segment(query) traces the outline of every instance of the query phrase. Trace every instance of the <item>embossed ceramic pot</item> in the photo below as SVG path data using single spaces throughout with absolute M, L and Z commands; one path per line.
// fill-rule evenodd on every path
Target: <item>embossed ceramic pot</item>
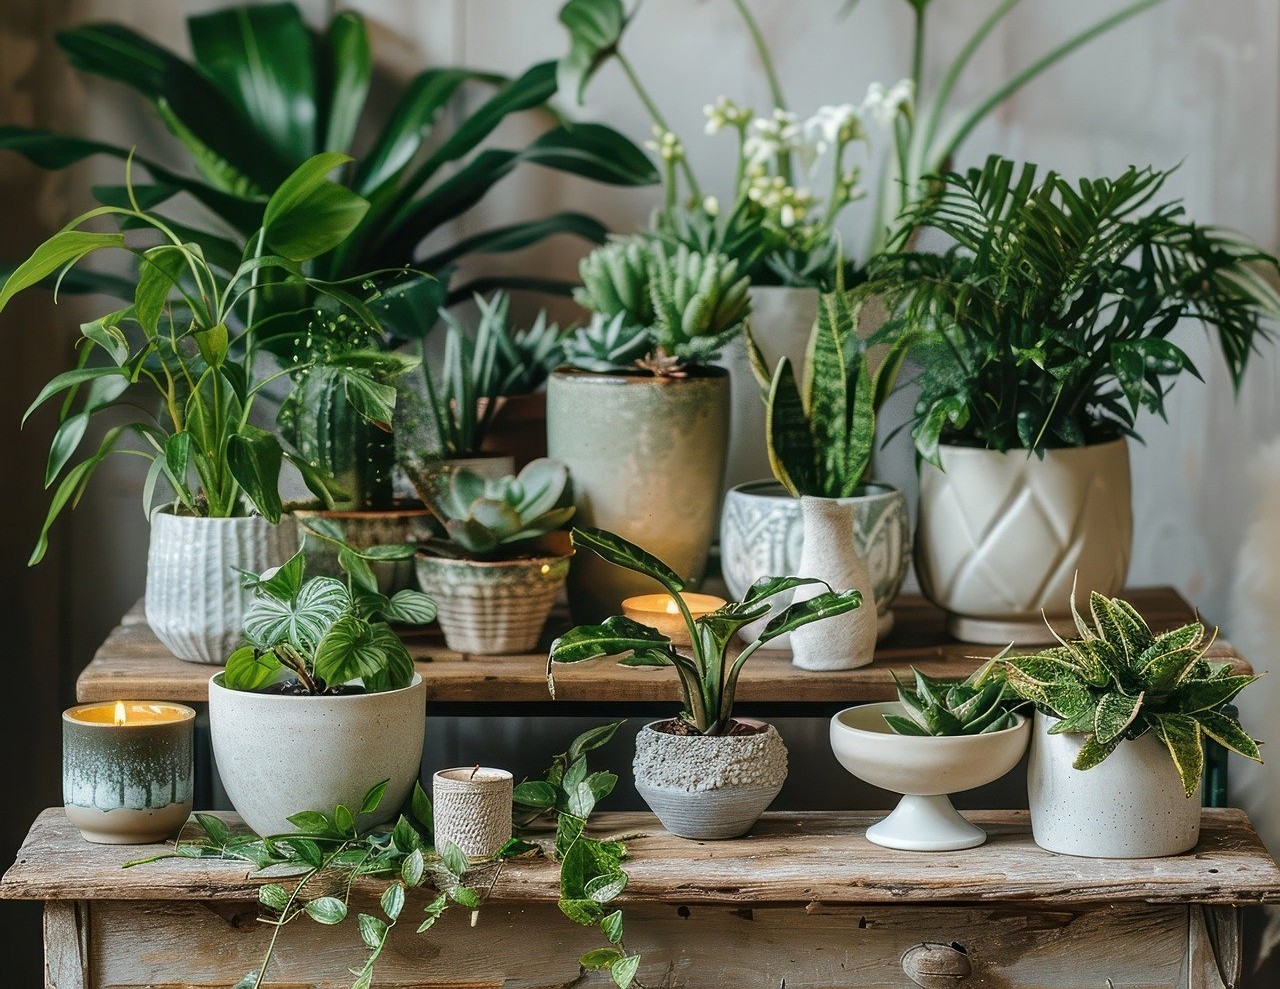
M 386 511 L 362 510 L 330 511 L 313 508 L 293 508 L 307 556 L 307 571 L 309 575 L 342 576 L 337 547 L 329 541 L 307 534 L 307 523 L 314 520 L 324 521 L 336 527 L 345 542 L 355 549 L 362 550 L 377 546 L 421 543 L 433 535 L 430 512 L 418 502 L 408 502 Z M 388 596 L 415 585 L 414 560 L 410 557 L 403 560 L 375 561 L 370 564 L 378 581 L 379 591 Z
M 720 530 L 721 571 L 732 596 L 739 601 L 753 582 L 761 576 L 798 574 L 803 547 L 803 523 L 800 502 L 775 481 L 756 481 L 734 487 L 726 496 Z M 887 485 L 873 483 L 865 486 L 863 494 L 839 501 L 854 505 L 853 527 L 850 535 L 869 568 L 879 623 L 879 637 L 886 635 L 894 623 L 891 607 L 901 588 L 909 566 L 911 541 L 908 508 L 902 493 Z M 784 594 L 775 599 L 774 610 L 790 604 L 790 596 Z M 743 638 L 752 642 L 759 629 L 754 625 L 743 631 Z M 776 648 L 788 647 L 788 637 L 784 636 L 766 645 Z
M 1095 590 L 1110 598 L 1123 589 L 1133 541 L 1129 456 L 1125 439 L 1090 446 L 1047 450 L 1042 460 L 1022 450 L 1003 453 L 975 448 L 944 446 L 939 450 L 944 471 L 927 464 L 921 467 L 919 519 L 915 552 L 917 573 L 925 596 L 948 612 L 948 631 L 960 640 L 992 644 L 1032 644 L 1053 641 L 1041 613 L 1062 630 L 1071 628 L 1069 605 L 1074 581 L 1081 601 Z
M 252 599 L 235 567 L 257 573 L 285 563 L 298 549 L 297 528 L 293 518 L 285 518 L 276 526 L 260 516 L 237 518 L 205 518 L 158 512 L 152 517 L 145 596 L 145 613 L 149 626 L 165 647 L 181 660 L 219 665 L 240 645 L 243 614 Z

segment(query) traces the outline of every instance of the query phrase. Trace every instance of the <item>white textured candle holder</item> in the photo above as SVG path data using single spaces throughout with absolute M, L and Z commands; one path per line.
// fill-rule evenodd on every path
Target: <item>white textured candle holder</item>
M 511 773 L 501 769 L 461 767 L 437 771 L 433 777 L 434 828 L 437 846 L 447 841 L 457 845 L 468 857 L 489 857 L 497 854 L 512 836 L 513 777 Z

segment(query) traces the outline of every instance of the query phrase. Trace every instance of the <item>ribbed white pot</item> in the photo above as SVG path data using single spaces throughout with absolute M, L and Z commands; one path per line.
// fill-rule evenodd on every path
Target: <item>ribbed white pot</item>
M 307 809 L 330 814 L 339 803 L 357 812 L 365 793 L 383 780 L 391 781 L 376 813 L 356 817 L 361 829 L 394 820 L 418 776 L 425 730 L 426 687 L 417 673 L 411 685 L 398 691 L 318 697 L 274 695 L 230 690 L 221 685 L 218 673 L 209 682 L 210 729 L 216 769 L 235 810 L 259 836 L 293 831 L 286 818 Z
M 203 518 L 159 512 L 152 517 L 145 596 L 145 612 L 148 623 L 159 640 L 179 659 L 206 664 L 222 664 L 240 644 L 243 615 L 251 600 L 251 594 L 243 588 L 238 568 L 255 573 L 283 564 L 298 550 L 297 528 L 292 518 L 285 518 L 276 526 L 260 516 L 237 518 Z
M 1049 729 L 1058 719 L 1036 713 L 1028 769 L 1028 794 L 1034 841 L 1046 850 L 1070 855 L 1100 858 L 1143 858 L 1176 855 L 1195 847 L 1199 839 L 1201 804 L 1197 794 L 1187 798 L 1168 748 L 1151 732 L 1123 742 L 1101 763 L 1085 772 L 1074 769 L 1072 764 L 1088 736 L 1078 734 L 1049 734 Z
M 1125 439 L 1085 447 L 1047 450 L 1042 460 L 1021 450 L 1003 453 L 975 448 L 944 446 L 939 450 L 944 471 L 927 464 L 921 467 L 919 520 L 914 551 L 917 571 L 925 596 L 948 612 L 948 631 L 964 641 L 998 644 L 1053 641 L 1041 614 L 1065 627 L 1070 626 L 1069 610 L 1073 581 L 1080 599 L 1086 601 L 1091 590 L 1113 597 L 1125 584 L 1132 544 L 1132 518 L 1129 458 Z

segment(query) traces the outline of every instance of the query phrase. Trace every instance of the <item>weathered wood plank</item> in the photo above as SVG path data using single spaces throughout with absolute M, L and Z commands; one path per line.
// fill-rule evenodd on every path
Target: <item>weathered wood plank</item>
M 1032 843 L 1026 811 L 985 811 L 969 815 L 991 835 L 985 847 L 957 852 L 923 854 L 889 850 L 866 841 L 865 830 L 879 815 L 862 813 L 767 814 L 747 838 L 721 842 L 694 842 L 670 836 L 647 814 L 600 814 L 599 826 L 604 833 L 628 833 L 630 882 L 625 895 L 630 902 L 759 904 L 763 903 L 838 904 L 1026 902 L 1065 904 L 1134 902 L 1217 904 L 1280 902 L 1280 872 L 1241 811 L 1206 809 L 1201 842 L 1194 852 L 1172 858 L 1127 861 L 1074 858 L 1047 853 Z M 0 882 L 0 898 L 60 900 L 253 900 L 259 883 L 243 866 L 217 861 L 174 860 L 123 870 L 122 863 L 163 851 L 163 846 L 98 846 L 85 843 L 58 808 L 39 816 L 15 863 Z M 558 898 L 557 867 L 547 860 L 523 859 L 508 863 L 492 894 L 495 901 L 544 902 Z M 221 815 L 237 826 L 234 815 Z
M 88 973 L 89 912 L 87 903 L 72 901 L 51 901 L 46 904 L 43 921 L 43 936 L 45 960 L 45 989 L 86 989 L 90 985 Z
M 853 671 L 811 672 L 795 669 L 787 651 L 762 651 L 744 668 L 737 697 L 747 703 L 853 703 L 894 698 L 893 672 L 903 673 L 912 665 L 935 677 L 967 676 L 998 649 L 951 641 L 943 630 L 943 613 L 918 596 L 906 595 L 896 601 L 897 628 L 877 649 L 875 663 Z M 115 629 L 77 680 L 77 698 L 82 702 L 130 697 L 195 702 L 206 701 L 210 668 L 176 660 L 155 638 L 142 618 L 140 604 Z M 469 703 L 523 703 L 550 701 L 545 678 L 546 651 L 514 656 L 483 657 L 449 651 L 434 629 L 407 637 L 416 668 L 426 682 L 430 700 Z M 626 669 L 601 661 L 556 670 L 557 698 L 564 701 L 621 702 L 667 702 L 679 699 L 679 687 L 672 669 Z M 1193 608 L 1170 588 L 1146 588 L 1127 593 L 1155 629 L 1171 627 L 1191 619 Z M 1248 663 L 1225 641 L 1218 641 L 1210 655 L 1248 670 Z M 567 626 L 567 616 L 554 617 L 545 642 Z

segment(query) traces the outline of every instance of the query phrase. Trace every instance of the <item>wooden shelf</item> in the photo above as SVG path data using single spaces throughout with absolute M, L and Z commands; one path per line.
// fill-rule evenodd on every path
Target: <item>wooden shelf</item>
M 737 699 L 748 704 L 832 706 L 894 698 L 892 672 L 904 673 L 913 665 L 932 676 L 966 676 L 997 648 L 953 641 L 945 634 L 943 613 L 918 596 L 904 595 L 895 602 L 896 628 L 878 647 L 874 663 L 858 670 L 818 673 L 795 669 L 787 651 L 760 651 L 743 669 Z M 111 634 L 76 682 L 79 702 L 125 698 L 201 702 L 207 701 L 207 680 L 217 669 L 176 660 L 158 641 L 145 623 L 140 602 Z M 435 628 L 406 636 L 417 670 L 427 683 L 429 698 L 434 702 L 473 705 L 550 703 L 545 675 L 546 651 L 515 656 L 477 656 L 448 651 Z M 674 672 L 668 669 L 622 668 L 603 660 L 556 669 L 556 698 L 561 703 L 640 704 L 675 701 L 680 696 Z M 1158 631 L 1191 621 L 1194 609 L 1170 587 L 1127 590 L 1126 596 Z M 1247 671 L 1248 663 L 1227 643 L 1219 639 L 1210 655 Z M 567 615 L 553 616 L 544 646 L 568 625 Z

